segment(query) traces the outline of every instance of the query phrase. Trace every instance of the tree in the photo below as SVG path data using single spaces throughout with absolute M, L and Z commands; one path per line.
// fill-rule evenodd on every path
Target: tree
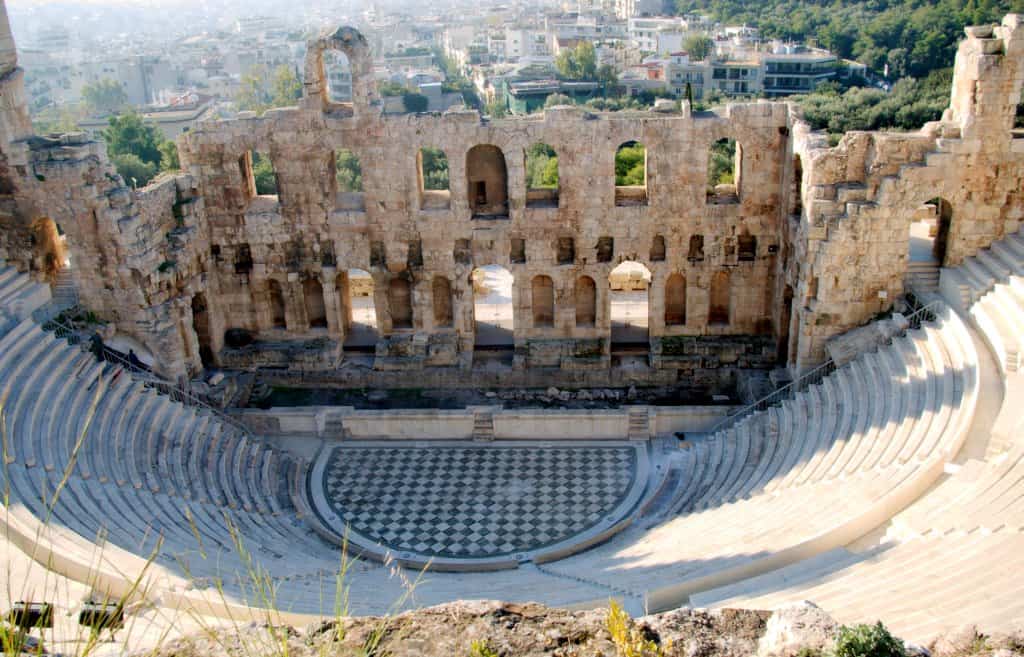
M 615 89 L 618 85 L 618 80 L 617 73 L 613 65 L 607 64 L 602 64 L 597 70 L 596 77 L 602 88 L 602 94 L 607 95 L 609 89 Z
M 85 85 L 82 89 L 82 97 L 87 107 L 94 113 L 108 114 L 120 110 L 128 104 L 128 99 L 126 94 L 119 83 L 112 79 L 107 78 Z
M 247 73 L 241 77 L 239 90 L 235 99 L 236 105 L 240 111 L 253 111 L 261 114 L 269 105 L 270 98 L 266 91 L 264 84 L 266 77 L 266 68 L 260 64 L 249 69 Z
M 128 185 L 135 188 L 144 186 L 149 183 L 156 174 L 158 168 L 151 163 L 142 161 L 137 155 L 130 153 L 113 155 L 111 159 L 116 169 Z
M 338 151 L 336 155 L 336 178 L 338 190 L 342 192 L 362 192 L 362 174 L 360 162 L 354 153 L 346 149 Z
M 177 146 L 174 141 L 166 140 L 159 145 L 159 149 L 161 154 L 160 165 L 160 171 L 176 171 L 181 169 Z
M 302 92 L 302 85 L 295 71 L 291 66 L 281 65 L 275 69 L 272 84 L 272 94 L 271 102 L 274 107 L 285 107 L 294 105 L 301 98 Z
M 616 152 L 615 160 L 616 186 L 636 186 L 645 184 L 646 156 L 644 145 L 637 143 L 633 143 L 622 147 Z
M 587 41 L 581 41 L 573 50 L 564 49 L 559 52 L 555 63 L 560 76 L 565 79 L 574 80 L 595 80 L 597 76 L 596 53 L 593 44 Z
M 411 113 L 426 112 L 429 106 L 429 99 L 424 95 L 420 93 L 406 91 L 402 95 L 403 105 L 406 111 Z
M 508 116 L 508 108 L 501 100 L 495 100 L 487 103 L 483 113 L 494 118 L 503 118 Z
M 729 139 L 723 139 L 713 144 L 710 151 L 708 170 L 708 192 L 713 193 L 715 185 L 726 184 L 733 184 L 735 180 L 735 153 L 736 147 L 735 140 Z
M 421 150 L 423 178 L 424 190 L 449 190 L 449 170 L 447 157 L 443 151 L 439 149 L 426 147 Z
M 544 108 L 548 108 L 563 105 L 573 105 L 572 99 L 567 95 L 559 93 L 554 93 L 547 97 L 544 104 Z
M 407 91 L 406 87 L 398 83 L 389 80 L 380 83 L 378 86 L 378 92 L 383 96 L 401 96 L 408 92 Z
M 159 166 L 162 156 L 160 145 L 164 140 L 163 136 L 154 126 L 144 123 L 141 116 L 134 111 L 123 115 L 110 117 L 108 121 L 108 127 L 101 132 L 103 138 L 106 143 L 108 151 L 112 156 L 133 154 L 143 162 L 150 164 L 155 167 Z
M 692 61 L 703 61 L 713 52 L 714 42 L 710 37 L 702 34 L 696 34 L 688 37 L 683 44 L 683 50 L 687 52 Z
M 532 189 L 557 188 L 559 179 L 558 172 L 558 160 L 556 152 L 548 144 L 538 143 L 533 145 L 526 150 L 526 177 L 528 188 Z

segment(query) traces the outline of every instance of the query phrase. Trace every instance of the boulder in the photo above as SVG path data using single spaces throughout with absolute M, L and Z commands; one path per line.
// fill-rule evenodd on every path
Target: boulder
M 809 600 L 794 605 L 777 609 L 768 620 L 766 630 L 758 645 L 758 657 L 792 657 L 802 649 L 825 650 L 833 644 L 838 627 L 833 618 Z

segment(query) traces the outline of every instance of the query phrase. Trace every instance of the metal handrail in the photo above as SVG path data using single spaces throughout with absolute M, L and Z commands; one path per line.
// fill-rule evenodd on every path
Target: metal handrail
M 818 383 L 827 376 L 838 369 L 834 361 L 829 357 L 825 362 L 769 394 L 725 416 L 708 430 L 707 434 L 713 434 L 755 412 L 762 411 L 779 404 L 791 398 L 811 385 Z M 907 327 L 894 335 L 904 336 L 908 330 L 918 330 L 925 321 L 935 321 L 938 316 L 934 309 L 942 304 L 942 300 L 935 300 L 918 308 L 913 312 L 905 317 L 907 321 Z
M 166 396 L 173 401 L 197 408 L 210 413 L 222 422 L 226 423 L 240 431 L 248 438 L 252 438 L 250 430 L 242 423 L 179 385 L 166 380 L 153 373 L 151 369 L 140 363 L 135 363 L 122 353 L 103 344 L 99 350 L 89 349 L 98 359 L 121 367 L 145 385 Z M 76 312 L 82 309 L 77 306 L 72 306 L 41 322 L 43 330 L 51 331 L 59 338 L 65 339 L 70 345 L 81 345 L 84 341 L 82 332 L 58 319 L 59 314 Z

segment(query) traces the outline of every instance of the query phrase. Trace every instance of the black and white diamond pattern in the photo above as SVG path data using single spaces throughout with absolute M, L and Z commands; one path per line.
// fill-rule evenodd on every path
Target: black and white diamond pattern
M 328 460 L 323 484 L 326 501 L 352 530 L 401 552 L 413 552 L 420 555 L 456 558 L 496 557 L 533 550 L 565 540 L 598 523 L 619 504 L 628 493 L 637 469 L 636 451 L 630 447 L 470 447 L 433 446 L 427 447 L 336 447 Z

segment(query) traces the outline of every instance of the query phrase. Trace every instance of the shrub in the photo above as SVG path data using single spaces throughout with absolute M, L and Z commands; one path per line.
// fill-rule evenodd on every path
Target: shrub
M 497 652 L 490 647 L 489 643 L 485 640 L 475 640 L 471 643 L 469 657 L 499 657 Z
M 840 627 L 833 653 L 835 657 L 905 657 L 906 653 L 902 642 L 891 634 L 879 620 L 875 625 L 861 624 L 850 627 L 845 625 Z
M 609 610 L 606 622 L 606 627 L 616 648 L 618 657 L 665 657 L 671 649 L 671 645 L 659 646 L 657 642 L 646 637 L 640 629 L 634 626 L 632 618 L 614 599 L 609 601 Z

